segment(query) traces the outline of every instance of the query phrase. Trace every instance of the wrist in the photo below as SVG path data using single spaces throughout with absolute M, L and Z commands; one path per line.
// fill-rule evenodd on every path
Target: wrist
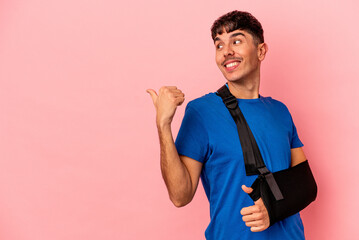
M 172 118 L 171 119 L 169 118 L 162 117 L 162 118 L 158 116 L 156 118 L 156 123 L 158 128 L 167 128 L 171 126 Z
M 158 120 L 156 121 L 157 127 L 159 130 L 164 130 L 171 127 L 171 121 L 167 120 Z

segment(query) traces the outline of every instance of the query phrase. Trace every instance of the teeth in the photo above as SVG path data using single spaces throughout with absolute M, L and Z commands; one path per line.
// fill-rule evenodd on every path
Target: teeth
M 232 67 L 235 66 L 239 64 L 239 62 L 233 62 L 224 66 L 228 67 Z

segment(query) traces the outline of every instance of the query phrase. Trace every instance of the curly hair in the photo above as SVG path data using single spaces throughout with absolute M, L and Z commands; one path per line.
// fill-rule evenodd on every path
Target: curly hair
M 222 34 L 224 28 L 227 33 L 237 30 L 244 30 L 251 34 L 254 40 L 255 45 L 257 45 L 264 42 L 263 29 L 260 22 L 251 14 L 249 12 L 239 11 L 235 10 L 224 15 L 218 18 L 213 24 L 211 28 L 211 33 L 213 41 L 217 34 Z

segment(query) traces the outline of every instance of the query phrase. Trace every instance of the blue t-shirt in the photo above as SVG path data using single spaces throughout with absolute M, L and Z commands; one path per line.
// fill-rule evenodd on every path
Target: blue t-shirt
M 180 129 L 175 142 L 178 153 L 189 157 L 203 163 L 201 178 L 203 186 L 210 204 L 210 216 L 211 220 L 205 232 L 206 240 L 257 239 L 263 240 L 288 239 L 295 240 L 304 239 L 304 229 L 299 213 L 291 216 L 261 232 L 251 232 L 249 227 L 245 226 L 240 213 L 242 208 L 253 205 L 252 199 L 241 189 L 241 185 L 251 186 L 257 176 L 246 176 L 242 150 L 235 122 L 219 96 L 214 93 L 210 93 L 188 103 Z M 289 168 L 291 164 L 291 148 L 296 148 L 304 146 L 299 138 L 290 113 L 284 104 L 269 97 L 260 96 L 256 99 L 238 99 L 239 106 L 255 138 L 267 168 L 273 172 Z

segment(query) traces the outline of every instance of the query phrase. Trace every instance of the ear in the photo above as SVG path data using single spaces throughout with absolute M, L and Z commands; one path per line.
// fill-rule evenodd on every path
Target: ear
M 257 51 L 257 55 L 259 60 L 262 61 L 264 60 L 265 56 L 268 51 L 268 47 L 266 43 L 260 43 L 259 45 L 258 43 Z

